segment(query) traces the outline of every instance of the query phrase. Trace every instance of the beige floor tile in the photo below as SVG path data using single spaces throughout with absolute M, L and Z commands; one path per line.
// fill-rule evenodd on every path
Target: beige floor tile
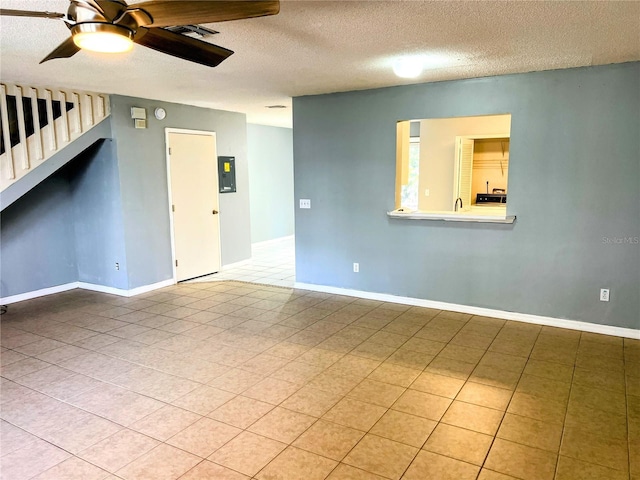
M 260 480 L 291 480 L 295 479 L 322 480 L 335 468 L 337 462 L 310 452 L 298 449 L 290 446 L 281 453 L 259 472 L 256 478 Z
M 463 380 L 458 379 L 442 375 L 438 375 L 430 372 L 424 372 L 411 384 L 410 388 L 416 390 L 441 396 L 450 398 L 454 398 L 458 393 L 464 384 Z
M 444 348 L 443 348 L 439 354 L 440 357 L 460 360 L 469 363 L 473 363 L 477 364 L 486 352 L 486 350 L 482 348 L 474 348 L 450 343 Z
M 62 462 L 48 470 L 33 478 L 33 480 L 103 480 L 109 476 L 109 472 L 101 469 L 87 462 L 76 457 L 72 457 Z
M 455 336 L 450 343 L 454 345 L 458 345 L 466 347 L 475 348 L 485 350 L 489 347 L 494 337 L 491 333 L 489 336 L 485 335 L 481 335 L 477 332 L 486 333 L 480 328 L 476 328 L 476 331 L 473 331 L 469 328 L 462 328 Z
M 422 373 L 417 369 L 409 368 L 386 362 L 377 368 L 369 375 L 369 379 L 400 386 L 405 388 L 410 386 L 413 381 Z
M 315 365 L 295 361 L 287 364 L 272 374 L 271 377 L 297 384 L 304 384 L 311 380 L 325 370 L 326 368 Z
M 265 376 L 273 373 L 281 368 L 289 362 L 287 359 L 267 354 L 268 353 L 263 353 L 256 356 L 243 363 L 239 368 L 256 374 Z
M 293 383 L 273 378 L 268 378 L 259 382 L 245 391 L 243 395 L 254 399 L 269 403 L 273 405 L 278 405 L 298 390 L 299 390 L 300 386 Z
M 407 390 L 394 404 L 391 409 L 400 411 L 430 419 L 438 422 L 442 417 L 452 401 L 451 399 L 413 390 Z
M 217 480 L 249 480 L 249 477 L 214 463 L 207 460 L 204 460 L 179 478 L 182 480 L 202 480 L 206 479 Z
M 368 431 L 380 418 L 386 412 L 386 408 L 348 398 L 344 398 L 328 411 L 322 418 L 329 421 L 359 430 Z
M 498 480 L 552 478 L 561 430 L 564 426 L 556 480 L 640 479 L 640 345 L 638 341 L 416 307 L 392 305 L 385 311 L 380 302 L 226 281 L 185 283 L 129 299 L 79 290 L 23 303 L 37 305 L 32 316 L 20 312 L 21 304 L 10 310 L 17 318 L 3 317 L 1 357 L 2 418 L 0 424 L 3 478 L 78 479 L 155 478 L 249 478 L 235 469 L 204 460 L 236 441 L 239 428 L 255 430 L 239 434 L 261 439 L 263 449 L 237 444 L 236 459 L 260 464 L 249 476 L 308 478 L 318 457 L 327 466 L 348 456 L 351 450 L 361 452 L 372 437 L 408 448 L 430 448 L 439 453 L 421 450 L 404 478 Z M 114 475 L 81 457 L 83 451 L 118 455 L 118 446 L 139 457 Z M 318 478 L 377 479 L 385 477 L 344 463 L 331 470 L 318 470 Z M 481 463 L 473 439 L 485 438 L 497 434 L 483 470 L 459 459 Z M 141 454 L 135 440 L 148 437 L 152 450 Z
M 590 408 L 576 402 L 570 402 L 565 421 L 565 427 L 574 427 L 579 430 L 590 433 L 609 438 L 626 439 L 628 435 L 627 422 L 627 417 L 623 414 L 607 412 L 607 411 Z
M 628 476 L 625 472 L 608 468 L 568 457 L 560 456 L 558 460 L 557 472 L 554 480 L 599 480 L 603 479 L 610 480 L 627 480 Z
M 423 480 L 427 479 L 450 480 L 476 480 L 480 467 L 424 450 L 419 452 L 403 477 L 403 480 Z
M 526 417 L 511 414 L 507 413 L 504 418 L 497 434 L 497 437 L 555 453 L 559 452 L 562 429 L 561 425 L 548 423 Z
M 449 408 L 441 420 L 443 423 L 490 435 L 495 435 L 504 415 L 503 411 L 458 401 L 454 401 Z
M 209 386 L 201 386 L 182 396 L 170 402 L 174 405 L 201 415 L 206 415 L 235 397 L 235 394 Z
M 527 362 L 526 358 L 505 354 L 494 352 L 487 352 L 477 365 L 479 366 L 490 367 L 502 370 L 507 370 L 516 373 L 522 373 Z
M 266 351 L 266 353 L 291 360 L 295 360 L 309 350 L 309 347 L 288 342 L 285 341 L 278 344 Z
M 88 411 L 104 417 L 114 422 L 127 426 L 141 419 L 164 406 L 164 404 L 154 399 L 111 385 L 103 386 L 81 394 L 68 400 L 70 403 Z
M 212 412 L 208 414 L 208 417 L 244 429 L 248 427 L 275 407 L 270 404 L 253 399 L 241 396 L 237 396 L 228 402 Z
M 293 444 L 294 446 L 338 461 L 342 460 L 347 453 L 351 450 L 364 435 L 364 432 L 322 420 L 319 420 L 300 436 Z
M 408 368 L 422 370 L 433 360 L 434 356 L 423 353 L 410 350 L 403 348 L 397 350 L 387 358 L 385 363 L 396 364 Z
M 483 468 L 478 476 L 478 480 L 516 480 L 515 477 L 510 476 L 506 475 Z
M 165 441 L 169 438 L 191 425 L 201 418 L 201 416 L 189 411 L 169 405 L 167 405 L 145 417 L 130 425 L 131 429 L 161 441 Z
M 368 379 L 364 379 L 363 381 L 347 394 L 348 397 L 388 408 L 404 393 L 405 388 L 389 384 Z
M 263 379 L 262 376 L 251 372 L 238 369 L 234 369 L 208 382 L 208 385 L 226 391 L 238 394 L 243 392 Z
M 540 397 L 522 393 L 516 391 L 512 398 L 507 411 L 511 413 L 550 423 L 556 423 L 563 424 L 568 406 L 563 402 L 554 401 Z
M 39 438 L 5 421 L 0 421 L 0 455 L 6 455 L 12 452 L 20 449 L 38 440 Z
M 440 423 L 430 436 L 422 449 L 436 453 L 480 466 L 482 465 L 493 441 L 493 437 L 488 435 Z
M 178 478 L 199 463 L 201 459 L 196 456 L 165 444 L 162 444 L 115 473 L 116 475 L 126 480 L 173 480 Z
M 202 418 L 170 438 L 166 443 L 203 458 L 209 456 L 216 450 L 241 433 L 241 429 L 207 418 Z
M 474 370 L 468 381 L 505 389 L 514 390 L 516 387 L 520 378 L 520 373 L 514 372 L 510 370 L 500 369 L 495 367 L 491 367 L 483 365 L 478 365 Z
M 375 474 L 394 479 L 400 478 L 419 450 L 416 448 L 373 435 L 368 434 L 363 438 L 345 458 L 343 462 Z
M 574 384 L 592 388 L 610 390 L 625 394 L 625 376 L 623 372 L 615 372 L 599 370 L 588 370 L 580 368 L 575 368 L 573 379 Z M 640 384 L 640 381 L 636 381 L 635 384 Z
M 370 374 L 372 372 L 380 365 L 379 361 L 349 354 L 344 356 L 327 369 L 328 374 L 329 373 L 340 375 L 348 375 L 363 378 Z
M 628 446 L 626 441 L 618 439 L 605 437 L 599 434 L 588 433 L 576 427 L 565 427 L 560 452 L 561 455 L 585 461 L 617 470 L 628 471 L 629 465 L 628 460 Z
M 384 480 L 384 477 L 379 476 L 369 472 L 344 464 L 339 464 L 327 478 L 327 480 Z
M 370 432 L 379 436 L 419 448 L 423 445 L 437 424 L 435 421 L 393 410 L 389 410 L 373 427 Z
M 285 449 L 286 445 L 280 442 L 248 432 L 243 432 L 211 455 L 209 458 L 213 462 L 250 476 L 253 476 Z
M 361 382 L 362 378 L 358 376 L 348 375 L 339 375 L 325 371 L 310 381 L 307 385 L 313 388 L 340 395 L 345 395 Z
M 131 430 L 125 429 L 81 452 L 79 456 L 83 459 L 108 471 L 113 473 L 151 450 L 160 444 L 158 441 L 146 436 Z
M 350 354 L 381 362 L 385 360 L 397 350 L 396 347 L 382 345 L 368 340 L 360 345 L 350 352 Z
M 625 394 L 597 388 L 592 388 L 574 384 L 571 389 L 571 393 L 570 404 L 576 403 L 590 408 L 597 409 L 613 413 L 626 414 L 627 408 Z
M 534 359 L 565 364 L 568 365 L 574 365 L 576 358 L 576 350 L 572 350 L 564 348 L 559 348 L 555 346 L 541 345 L 535 345 L 529 356 Z
M 309 386 L 305 386 L 299 390 L 283 402 L 281 406 L 288 409 L 316 417 L 321 417 L 343 397 L 341 395 L 316 389 Z
M 553 479 L 557 456 L 556 454 L 500 439 L 496 439 L 492 446 L 484 466 L 488 469 L 527 480 L 542 480 Z
M 51 364 L 35 358 L 29 357 L 0 367 L 0 374 L 5 378 L 13 380 L 38 371 L 51 366 Z
M 298 361 L 327 368 L 339 360 L 344 354 L 319 348 L 313 348 L 308 350 L 297 358 Z
M 461 390 L 456 399 L 457 400 L 478 405 L 501 410 L 506 410 L 512 395 L 512 391 L 496 387 L 469 382 L 467 382 Z
M 252 425 L 248 430 L 254 433 L 289 444 L 291 443 L 306 430 L 316 421 L 315 417 L 310 416 L 282 408 L 276 407 Z
M 476 368 L 476 364 L 464 362 L 460 360 L 441 357 L 437 356 L 432 362 L 430 362 L 425 371 L 428 372 L 460 379 L 465 380 L 471 375 L 472 371 Z
M 38 440 L 24 447 L 7 454 L 3 456 L 0 465 L 0 478 L 14 480 L 26 480 L 40 474 L 71 457 L 69 453 L 48 443 L 41 440 Z
M 571 365 L 560 364 L 556 362 L 551 362 L 542 360 L 530 359 L 527 364 L 524 370 L 525 374 L 537 376 L 563 382 L 571 382 L 573 377 L 573 366 Z

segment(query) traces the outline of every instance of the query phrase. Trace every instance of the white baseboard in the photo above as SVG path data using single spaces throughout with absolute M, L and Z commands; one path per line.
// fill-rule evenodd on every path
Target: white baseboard
M 294 288 L 355 297 L 373 300 L 451 311 L 515 321 L 602 334 L 636 339 L 640 339 L 640 330 L 613 326 L 595 324 L 586 322 L 514 312 L 504 311 L 485 308 L 406 297 L 327 286 L 295 282 Z
M 176 284 L 173 279 L 169 279 L 149 285 L 147 285 L 128 290 L 82 282 L 75 282 L 24 293 L 7 297 L 0 298 L 0 304 L 5 305 L 66 291 L 77 288 L 104 293 L 127 297 L 131 297 Z
M 280 237 L 273 239 L 268 240 L 259 242 L 256 242 L 251 244 L 252 248 L 257 247 L 264 247 L 281 243 L 286 241 L 291 240 L 295 237 L 294 235 L 290 235 L 288 236 Z
M 149 292 L 158 289 L 176 284 L 173 279 L 169 279 L 160 282 L 135 288 L 130 290 L 119 289 L 117 288 L 81 282 L 78 283 L 78 287 L 83 289 L 121 296 L 130 297 Z
M 221 266 L 221 267 L 220 271 L 224 271 L 240 267 L 247 264 L 251 262 L 251 258 L 240 261 L 229 264 L 228 264 Z
M 6 305 L 31 299 L 48 295 L 62 292 L 78 288 L 78 281 L 61 285 L 24 293 L 0 298 L 0 304 Z

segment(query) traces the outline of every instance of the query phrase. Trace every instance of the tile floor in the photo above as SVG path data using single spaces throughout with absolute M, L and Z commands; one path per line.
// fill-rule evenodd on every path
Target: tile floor
M 228 281 L 182 284 L 129 299 L 79 289 L 12 305 L 1 318 L 1 410 L 0 475 L 4 480 L 193 479 L 344 479 L 529 480 L 640 479 L 640 342 L 631 340 L 455 313 L 304 291 Z
M 205 282 L 225 280 L 232 280 L 286 287 L 293 287 L 295 282 L 295 252 L 294 237 L 290 236 L 272 241 L 252 245 L 252 258 L 248 261 L 236 266 L 226 268 L 220 272 L 193 280 L 193 282 Z

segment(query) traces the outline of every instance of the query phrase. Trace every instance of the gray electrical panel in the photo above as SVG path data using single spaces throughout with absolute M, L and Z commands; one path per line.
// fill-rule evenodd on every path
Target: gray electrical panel
M 219 193 L 229 193 L 236 192 L 235 158 L 230 156 L 218 156 Z

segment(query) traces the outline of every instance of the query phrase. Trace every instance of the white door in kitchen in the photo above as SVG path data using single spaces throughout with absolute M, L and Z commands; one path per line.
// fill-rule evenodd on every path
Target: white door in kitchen
M 178 281 L 185 280 L 217 272 L 220 268 L 220 238 L 217 158 L 215 132 L 186 132 L 167 129 L 168 163 L 170 209 L 172 232 L 172 243 L 174 258 L 174 278 Z

